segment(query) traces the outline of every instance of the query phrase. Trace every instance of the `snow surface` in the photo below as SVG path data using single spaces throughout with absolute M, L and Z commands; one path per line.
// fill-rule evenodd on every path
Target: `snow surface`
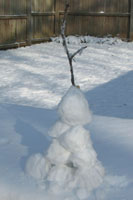
M 27 199 L 50 200 L 54 199 L 77 200 L 77 198 L 67 192 L 60 194 L 53 195 L 52 191 L 45 193 L 46 189 L 43 180 L 36 180 L 25 173 L 25 166 L 27 161 L 32 155 L 37 154 L 39 160 L 41 160 L 41 155 L 46 153 L 52 141 L 48 134 L 49 130 L 54 123 L 59 130 L 61 125 L 65 129 L 56 135 L 53 128 L 54 138 L 61 136 L 63 132 L 69 130 L 69 125 L 65 125 L 57 121 L 56 107 L 70 86 L 70 78 L 68 62 L 61 43 L 51 42 L 13 50 L 1 51 L 0 56 L 0 153 L 0 200 L 22 200 Z M 88 47 L 81 56 L 77 56 L 74 67 L 76 82 L 84 92 L 93 113 L 92 123 L 85 127 L 89 130 L 93 145 L 98 157 L 106 171 L 106 176 L 102 185 L 91 193 L 89 200 L 132 200 L 133 192 L 133 97 L 133 43 L 127 43 L 117 39 L 110 38 L 98 39 L 100 38 L 87 37 L 88 43 Z M 71 38 L 71 42 L 68 48 L 73 52 L 83 45 L 80 38 Z M 84 191 L 79 190 L 79 195 L 84 197 Z M 43 171 L 39 170 L 37 176 L 42 176 Z M 42 160 L 41 164 L 43 167 L 44 163 Z

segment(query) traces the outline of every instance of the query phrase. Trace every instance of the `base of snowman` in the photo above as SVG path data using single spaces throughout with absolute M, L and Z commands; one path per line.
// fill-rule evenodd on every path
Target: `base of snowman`
M 46 155 L 36 154 L 30 157 L 26 165 L 26 169 L 27 173 L 37 179 L 44 180 L 47 184 L 47 189 L 54 193 L 58 191 L 69 192 L 74 191 L 75 195 L 78 199 L 86 199 L 93 190 L 102 184 L 104 176 L 104 169 L 100 162 L 97 158 L 97 155 L 94 149 L 91 141 L 89 132 L 83 126 L 91 121 L 91 114 L 88 103 L 80 89 L 72 86 L 68 91 L 61 101 L 58 107 L 59 120 L 55 124 L 50 131 L 49 134 L 53 138 L 52 142 L 47 151 Z

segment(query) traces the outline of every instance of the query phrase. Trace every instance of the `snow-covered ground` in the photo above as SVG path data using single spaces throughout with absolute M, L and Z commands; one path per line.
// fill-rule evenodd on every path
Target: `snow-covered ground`
M 70 86 L 70 75 L 68 62 L 59 38 L 55 40 L 58 42 L 45 43 L 17 49 L 4 51 L 0 51 L 0 200 L 22 200 L 26 199 L 50 200 L 57 199 L 76 200 L 69 195 L 65 196 L 55 195 L 51 193 L 46 193 L 43 182 L 34 180 L 34 178 L 28 176 L 25 171 L 25 164 L 30 156 L 37 153 L 45 153 L 51 143 L 51 139 L 48 135 L 48 131 L 57 119 L 56 107 Z M 133 43 L 127 43 L 115 38 L 106 38 L 102 39 L 90 37 L 83 38 L 68 37 L 70 51 L 73 52 L 83 45 L 87 45 L 82 42 L 86 41 L 88 47 L 81 56 L 77 56 L 74 68 L 76 84 L 80 86 L 88 101 L 93 114 L 92 124 L 85 126 L 90 132 L 94 147 L 100 160 L 106 171 L 105 181 L 101 186 L 90 194 L 89 200 L 132 200 L 133 192 Z

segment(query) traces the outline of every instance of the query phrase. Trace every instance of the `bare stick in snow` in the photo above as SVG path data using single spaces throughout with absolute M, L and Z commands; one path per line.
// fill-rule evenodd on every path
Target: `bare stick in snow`
M 66 3 L 64 13 L 64 17 L 62 23 L 61 30 L 61 34 L 63 42 L 63 45 L 69 61 L 71 76 L 71 82 L 73 86 L 77 86 L 75 84 L 74 74 L 73 67 L 73 62 L 72 64 L 74 57 L 78 54 L 79 54 L 86 48 L 88 47 L 86 46 L 82 47 L 74 53 L 72 54 L 71 55 L 67 46 L 66 37 L 65 35 L 66 25 L 67 18 L 69 5 L 68 0 L 66 0 Z

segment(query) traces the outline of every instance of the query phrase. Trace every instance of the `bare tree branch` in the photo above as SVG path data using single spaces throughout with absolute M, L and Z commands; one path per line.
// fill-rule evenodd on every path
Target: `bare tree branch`
M 87 46 L 83 46 L 85 47 L 82 47 L 74 53 L 71 55 L 71 59 L 73 59 L 76 55 L 81 53 L 86 47 L 87 49 Z
M 76 86 L 75 85 L 74 75 L 73 71 L 72 60 L 68 49 L 65 35 L 66 26 L 66 22 L 69 5 L 67 0 L 66 2 L 64 14 L 64 16 L 61 28 L 61 34 L 63 41 L 63 45 L 67 55 L 69 61 L 71 76 L 71 81 L 72 85 Z
M 67 46 L 66 37 L 65 38 L 66 24 L 67 18 L 69 5 L 68 0 L 66 0 L 65 6 L 64 15 L 61 27 L 61 34 L 63 42 L 63 45 L 69 61 L 71 76 L 71 82 L 73 86 L 76 86 L 75 83 L 73 68 L 73 63 L 72 65 L 73 59 L 76 55 L 80 53 L 86 48 L 88 47 L 86 46 L 81 48 L 71 55 Z

